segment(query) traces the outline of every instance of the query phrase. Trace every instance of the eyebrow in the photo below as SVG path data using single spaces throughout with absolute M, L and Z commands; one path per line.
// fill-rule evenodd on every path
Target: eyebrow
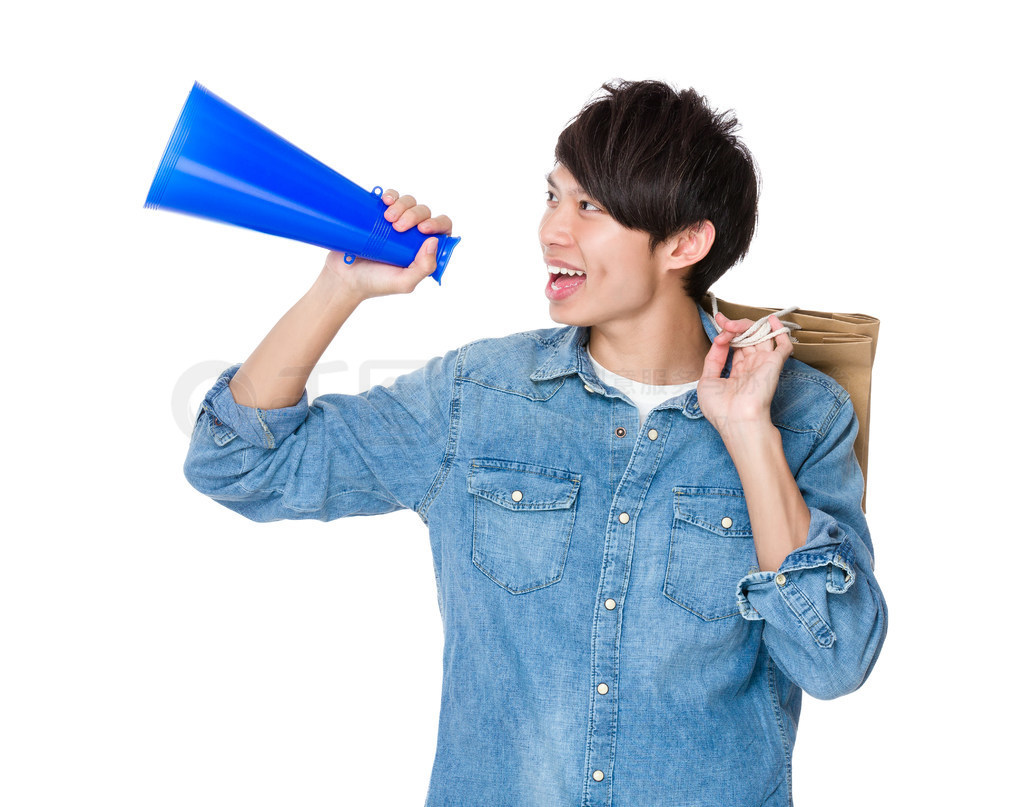
M 578 186 L 565 189 L 565 192 L 572 196 L 587 195 Z M 548 173 L 546 176 L 546 180 L 549 186 L 561 192 L 562 191 L 552 177 L 552 173 Z

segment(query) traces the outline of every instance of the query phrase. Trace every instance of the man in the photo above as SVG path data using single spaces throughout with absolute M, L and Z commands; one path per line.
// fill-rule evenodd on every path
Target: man
M 786 332 L 753 347 L 729 348 L 750 322 L 711 319 L 696 304 L 713 281 L 747 252 L 756 220 L 757 178 L 753 160 L 735 134 L 736 119 L 710 111 L 702 97 L 655 82 L 621 82 L 587 106 L 560 136 L 540 232 L 551 317 L 562 326 L 469 343 L 384 386 L 354 396 L 324 395 L 309 405 L 303 386 L 322 353 L 359 302 L 373 296 L 410 291 L 435 269 L 433 238 L 407 269 L 359 261 L 349 266 L 334 252 L 310 291 L 286 314 L 243 365 L 226 370 L 205 399 L 194 432 L 185 472 L 193 486 L 253 520 L 338 517 L 413 509 L 429 528 L 445 634 L 442 706 L 428 805 L 659 807 L 663 805 L 790 805 L 791 757 L 802 692 L 829 699 L 859 688 L 876 660 L 886 631 L 886 606 L 874 577 L 871 541 L 860 506 L 863 482 L 852 448 L 857 427 L 849 395 L 833 380 L 794 360 Z M 387 219 L 399 230 L 448 233 L 452 222 L 389 190 Z

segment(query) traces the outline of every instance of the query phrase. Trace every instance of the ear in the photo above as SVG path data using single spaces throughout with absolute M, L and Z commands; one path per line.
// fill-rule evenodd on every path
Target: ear
M 698 224 L 687 228 L 680 233 L 667 239 L 666 244 L 667 251 L 666 256 L 669 268 L 676 269 L 688 267 L 698 262 L 706 256 L 714 242 L 715 236 L 715 230 L 713 225 L 710 221 L 706 220 Z

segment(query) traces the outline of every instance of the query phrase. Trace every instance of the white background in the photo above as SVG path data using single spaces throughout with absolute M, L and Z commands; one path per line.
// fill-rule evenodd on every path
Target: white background
M 870 313 L 883 321 L 874 379 L 868 513 L 891 617 L 888 641 L 871 679 L 855 694 L 828 703 L 806 698 L 795 758 L 797 805 L 995 804 L 1009 797 L 1019 754 L 1017 481 L 1019 369 L 1014 338 L 1020 294 L 1020 108 L 1014 25 L 994 4 L 634 3 L 40 3 L 6 11 L 0 46 L 3 74 L 3 483 L 5 516 L 0 554 L 0 801 L 5 805 L 415 805 L 425 798 L 435 739 L 442 639 L 425 528 L 412 512 L 334 522 L 253 524 L 190 489 L 181 473 L 191 417 L 218 370 L 243 359 L 317 276 L 323 250 L 142 206 L 150 179 L 194 79 L 363 186 L 392 185 L 451 215 L 463 239 L 440 287 L 428 279 L 411 295 L 371 300 L 358 310 L 328 351 L 310 392 L 357 392 L 472 339 L 550 325 L 536 234 L 556 134 L 604 80 L 652 77 L 701 90 L 715 106 L 735 109 L 764 178 L 759 232 L 749 258 L 715 287 L 724 299 Z

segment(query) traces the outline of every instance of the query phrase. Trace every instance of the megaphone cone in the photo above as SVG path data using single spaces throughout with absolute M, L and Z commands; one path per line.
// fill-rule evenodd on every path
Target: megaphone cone
M 171 210 L 283 237 L 346 253 L 347 263 L 359 257 L 400 266 L 410 265 L 423 242 L 430 237 L 415 229 L 398 233 L 382 215 L 387 206 L 381 199 L 382 188 L 366 191 L 196 83 L 192 88 L 163 155 L 146 200 L 145 207 Z M 434 278 L 438 284 L 459 238 L 440 234 Z

